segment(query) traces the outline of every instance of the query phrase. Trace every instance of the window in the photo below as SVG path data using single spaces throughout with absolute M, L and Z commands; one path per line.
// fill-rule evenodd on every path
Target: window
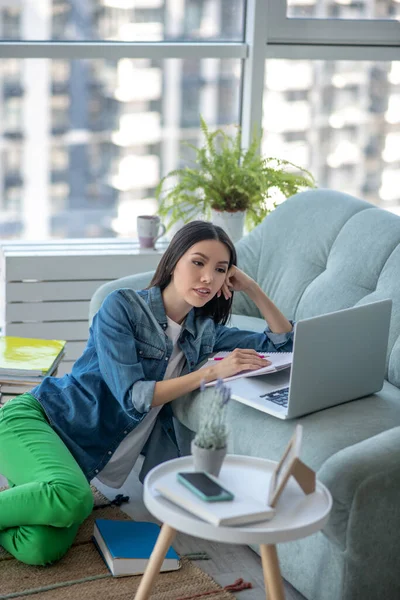
M 239 91 L 241 83 L 241 65 L 239 60 L 218 59 L 190 60 L 180 59 L 160 60 L 124 58 L 120 60 L 72 60 L 67 69 L 65 61 L 42 59 L 20 61 L 22 68 L 20 75 L 23 92 L 3 102 L 3 133 L 6 155 L 3 190 L 7 190 L 5 205 L 12 210 L 5 224 L 0 222 L 0 235 L 12 229 L 22 236 L 39 231 L 47 231 L 50 237 L 116 236 L 128 233 L 127 226 L 135 221 L 135 215 L 156 209 L 154 191 L 162 175 L 179 164 L 183 140 L 199 136 L 199 113 L 203 114 L 211 127 L 222 124 L 227 116 L 234 122 L 239 122 Z M 37 206 L 36 219 L 24 219 L 20 197 Z M 229 71 L 229 99 L 220 98 L 220 90 Z M 17 137 L 19 142 L 17 159 L 14 150 Z
M 313 171 L 318 183 L 355 194 L 391 210 L 400 207 L 399 182 L 400 46 L 399 0 L 37 0 L 26 2 L 0 1 L 0 134 L 2 138 L 0 172 L 0 237 L 70 237 L 130 235 L 135 214 L 156 211 L 155 187 L 163 173 L 186 164 L 192 153 L 181 144 L 182 140 L 200 143 L 199 113 L 211 127 L 242 124 L 244 145 L 255 127 L 263 126 L 262 151 L 267 155 L 284 157 Z
M 286 159 L 310 170 L 316 179 L 319 186 L 337 189 L 363 198 L 375 204 L 389 208 L 400 203 L 400 186 L 394 184 L 400 171 L 400 83 L 398 62 L 377 63 L 352 61 L 304 61 L 266 60 L 263 129 L 264 127 L 263 150 L 267 155 Z
M 244 0 L 192 0 L 91 0 L 70 1 L 41 0 L 13 6 L 15 0 L 9 0 L 9 5 L 0 12 L 3 39 L 88 41 L 89 40 L 122 41 L 205 40 L 231 41 L 243 39 L 244 10 Z

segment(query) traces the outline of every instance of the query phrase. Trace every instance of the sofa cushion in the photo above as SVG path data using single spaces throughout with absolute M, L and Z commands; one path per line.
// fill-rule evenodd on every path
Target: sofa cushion
M 115 290 L 123 288 L 127 288 L 135 290 L 140 290 L 146 288 L 149 284 L 155 271 L 150 271 L 148 272 L 140 273 L 135 275 L 131 275 L 108 282 L 102 285 L 96 290 L 91 299 L 89 307 L 89 323 L 91 323 L 94 316 L 99 309 L 102 303 L 109 293 Z
M 319 189 L 298 194 L 290 198 L 283 203 L 237 244 L 239 267 L 245 270 L 271 297 L 283 313 L 289 318 L 295 317 L 297 308 L 303 294 L 310 284 L 325 271 L 330 250 L 342 228 L 353 215 L 372 206 L 353 197 L 328 190 Z M 236 294 L 234 304 L 234 313 L 259 316 L 258 310 L 244 294 Z
M 266 325 L 265 321 L 262 318 L 245 315 L 232 314 L 227 325 L 231 327 L 236 327 L 245 330 L 253 331 L 257 332 L 261 332 L 265 329 Z
M 400 285 L 400 217 L 351 196 L 330 190 L 318 189 L 298 194 L 284 202 L 247 236 L 237 244 L 239 266 L 254 278 L 287 317 L 296 320 L 390 297 L 393 302 L 387 361 L 386 378 L 396 386 L 400 386 Z M 235 294 L 234 312 L 254 316 L 261 316 L 256 307 L 244 294 Z

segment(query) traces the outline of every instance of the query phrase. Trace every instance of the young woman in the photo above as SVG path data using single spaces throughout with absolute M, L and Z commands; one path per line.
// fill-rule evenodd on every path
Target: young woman
M 88 482 L 95 477 L 114 487 L 120 488 L 152 433 L 156 432 L 156 463 L 170 458 L 162 440 L 163 434 L 175 448 L 176 442 L 172 424 L 171 401 L 198 388 L 203 380 L 208 381 L 229 376 L 246 369 L 255 369 L 269 364 L 256 351 L 292 350 L 292 326 L 255 282 L 236 266 L 236 251 L 231 241 L 222 229 L 207 222 L 194 221 L 177 232 L 161 260 L 149 288 L 139 291 L 120 289 L 109 294 L 93 320 L 86 349 L 74 365 L 71 373 L 61 378 L 46 377 L 37 388 L 8 402 L 0 411 L 0 472 L 8 479 L 10 488 L 0 493 L 0 544 L 18 559 L 29 564 L 47 564 L 59 559 L 71 545 L 79 526 L 92 510 L 92 495 Z M 267 328 L 262 334 L 224 326 L 230 315 L 233 291 L 244 291 L 255 303 L 267 322 Z M 227 358 L 199 371 L 195 369 L 209 354 L 221 350 L 233 351 Z

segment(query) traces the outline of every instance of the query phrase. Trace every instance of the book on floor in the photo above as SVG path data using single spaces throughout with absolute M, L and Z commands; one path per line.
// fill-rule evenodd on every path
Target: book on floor
M 151 522 L 140 522 L 121 520 L 95 519 L 93 540 L 112 575 L 117 577 L 140 574 L 144 573 L 145 569 L 158 537 L 161 528 L 156 524 Z M 168 571 L 180 569 L 179 555 L 170 546 L 161 567 L 160 571 Z
M 253 377 L 276 372 L 287 368 L 291 366 L 293 354 L 292 352 L 258 352 L 259 355 L 271 362 L 270 365 L 254 370 L 245 370 L 241 372 L 223 379 L 224 382 L 246 377 Z M 206 362 L 201 368 L 209 367 L 212 362 L 215 361 L 222 360 L 228 356 L 231 352 L 226 352 L 222 351 L 217 353 Z M 204 384 L 208 387 L 216 384 L 216 380 Z
M 241 525 L 269 520 L 274 516 L 275 510 L 265 502 L 245 495 L 239 491 L 233 489 L 234 495 L 234 500 L 211 502 L 204 501 L 187 488 L 182 485 L 176 478 L 176 474 L 171 473 L 162 478 L 156 486 L 156 490 L 163 496 L 175 504 L 195 515 L 199 518 L 216 526 L 226 526 Z M 224 485 L 222 481 L 220 485 Z
M 64 354 L 65 340 L 51 340 L 6 336 L 0 338 L 0 380 L 5 382 L 18 381 L 25 379 L 39 379 L 51 374 L 55 371 Z

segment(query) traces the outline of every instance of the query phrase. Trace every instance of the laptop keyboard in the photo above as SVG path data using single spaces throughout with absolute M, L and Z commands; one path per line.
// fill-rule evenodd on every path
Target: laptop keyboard
M 289 387 L 274 391 L 261 395 L 260 394 L 260 398 L 264 398 L 278 405 L 283 407 L 287 407 L 288 403 Z

